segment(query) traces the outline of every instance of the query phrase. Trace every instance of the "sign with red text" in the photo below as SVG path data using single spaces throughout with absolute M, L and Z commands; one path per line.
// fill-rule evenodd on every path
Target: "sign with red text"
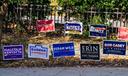
M 90 25 L 89 30 L 89 36 L 92 37 L 107 37 L 107 29 L 106 25 L 102 24 L 98 24 L 96 25 Z
M 54 20 L 37 20 L 36 25 L 37 31 L 40 32 L 48 32 L 55 31 L 55 27 Z
M 37 44 L 29 44 L 28 47 L 28 57 L 31 58 L 36 58 L 49 59 L 49 55 L 48 46 L 47 45 Z

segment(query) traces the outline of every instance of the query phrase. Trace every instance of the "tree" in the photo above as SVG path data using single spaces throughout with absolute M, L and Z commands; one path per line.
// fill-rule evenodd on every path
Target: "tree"
M 9 21 L 11 20 L 12 21 L 12 19 L 14 19 L 15 16 L 14 16 L 16 14 L 15 11 L 13 9 L 18 6 L 16 6 L 21 4 L 33 4 L 33 5 L 41 4 L 41 5 L 49 5 L 50 4 L 50 0 L 0 0 L 0 4 L 1 6 L 0 6 L 0 22 L 1 22 L 1 26 L 2 26 L 3 18 L 5 20 L 8 21 L 8 18 L 11 18 L 11 19 L 9 19 Z M 8 13 L 8 16 L 5 14 Z M 16 20 L 20 18 L 16 18 Z M 7 18 L 5 19 L 5 18 Z M 29 7 L 29 6 L 28 6 Z M 8 17 L 9 16 L 9 17 Z
M 90 7 L 94 7 L 99 9 L 103 9 L 108 8 L 108 9 L 119 8 L 125 10 L 127 10 L 128 6 L 128 4 L 127 0 L 58 0 L 60 6 L 65 7 L 73 7 L 77 8 L 77 12 L 78 11 L 84 12 L 84 9 L 89 9 Z
M 2 34 L 2 28 L 3 20 L 5 16 L 7 11 L 7 6 L 8 8 L 7 4 L 7 0 L 2 0 L 4 1 L 1 0 L 0 3 L 0 50 L 2 46 L 1 47 Z

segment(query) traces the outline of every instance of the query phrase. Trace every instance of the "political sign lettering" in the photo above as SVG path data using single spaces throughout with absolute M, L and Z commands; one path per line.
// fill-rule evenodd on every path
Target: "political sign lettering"
M 23 45 L 6 45 L 4 46 L 3 47 L 3 60 L 17 60 L 25 58 L 24 57 L 24 52 L 23 48 L 24 50 Z
M 49 59 L 49 54 L 48 47 L 46 45 L 36 44 L 29 44 L 28 47 L 28 57 L 31 58 L 38 58 Z
M 36 25 L 37 31 L 40 32 L 48 32 L 55 31 L 55 25 L 54 20 L 37 20 Z
M 89 33 L 90 37 L 106 37 L 107 35 L 107 27 L 104 25 L 90 25 L 89 29 Z
M 53 44 L 52 48 L 53 46 L 53 56 L 54 58 L 61 57 L 70 56 L 74 56 L 75 54 L 74 43 L 70 42 L 71 43 L 65 43 Z
M 80 54 L 81 60 L 95 60 L 93 61 L 97 60 L 95 61 L 100 60 L 100 48 L 99 44 L 80 44 Z
M 109 41 L 103 41 L 103 53 L 106 54 L 111 54 L 124 55 L 126 54 L 126 44 L 127 46 L 126 42 L 118 41 L 111 41 L 107 40 Z
M 83 30 L 82 32 L 83 28 L 83 24 L 80 22 L 68 22 L 64 24 L 65 33 L 72 34 L 82 34 Z

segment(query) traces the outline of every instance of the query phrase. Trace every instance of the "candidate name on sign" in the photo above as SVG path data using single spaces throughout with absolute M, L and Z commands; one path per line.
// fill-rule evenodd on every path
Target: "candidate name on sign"
M 111 54 L 124 55 L 126 54 L 126 42 L 116 41 L 104 41 L 103 44 L 103 53 L 106 54 Z
M 58 57 L 70 56 L 74 56 L 75 55 L 74 44 L 75 43 L 62 43 L 58 44 L 53 44 L 53 55 L 55 58 Z
M 46 45 L 36 44 L 29 44 L 28 49 L 28 57 L 31 58 L 38 58 L 49 59 L 49 55 L 48 48 Z
M 100 49 L 99 44 L 80 44 L 80 52 L 81 56 L 80 54 L 82 60 L 100 60 Z
M 55 31 L 55 25 L 53 20 L 37 20 L 36 24 L 37 26 L 36 27 L 38 32 L 48 32 Z
M 90 36 L 91 37 L 106 37 L 107 35 L 107 30 L 105 25 L 90 25 L 89 31 L 90 33 L 89 32 Z
M 5 45 L 7 46 L 3 46 L 3 60 L 14 60 L 23 59 L 24 58 L 23 45 Z
M 68 22 L 64 25 L 65 29 L 65 33 L 72 34 L 82 34 L 83 24 L 80 22 Z

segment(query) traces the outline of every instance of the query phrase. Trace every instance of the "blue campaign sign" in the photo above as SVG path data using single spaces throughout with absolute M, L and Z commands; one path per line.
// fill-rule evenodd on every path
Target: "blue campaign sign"
M 74 56 L 75 54 L 74 43 L 70 42 L 72 43 L 65 43 L 53 44 L 53 56 L 54 58 L 68 56 Z
M 126 54 L 126 42 L 118 41 L 104 41 L 103 44 L 103 53 L 106 54 L 111 54 L 124 55 Z
M 83 30 L 82 32 L 83 26 L 84 25 L 80 22 L 68 22 L 64 24 L 65 33 L 72 34 L 82 34 Z
M 3 46 L 3 60 L 14 60 L 23 59 L 24 57 L 24 52 L 23 48 L 24 50 L 23 45 L 5 45 L 7 46 Z
M 29 44 L 28 49 L 28 57 L 31 58 L 38 58 L 49 59 L 49 55 L 48 46 L 40 44 Z
M 106 37 L 107 35 L 107 29 L 106 25 L 90 25 L 89 31 L 90 35 L 90 37 Z

